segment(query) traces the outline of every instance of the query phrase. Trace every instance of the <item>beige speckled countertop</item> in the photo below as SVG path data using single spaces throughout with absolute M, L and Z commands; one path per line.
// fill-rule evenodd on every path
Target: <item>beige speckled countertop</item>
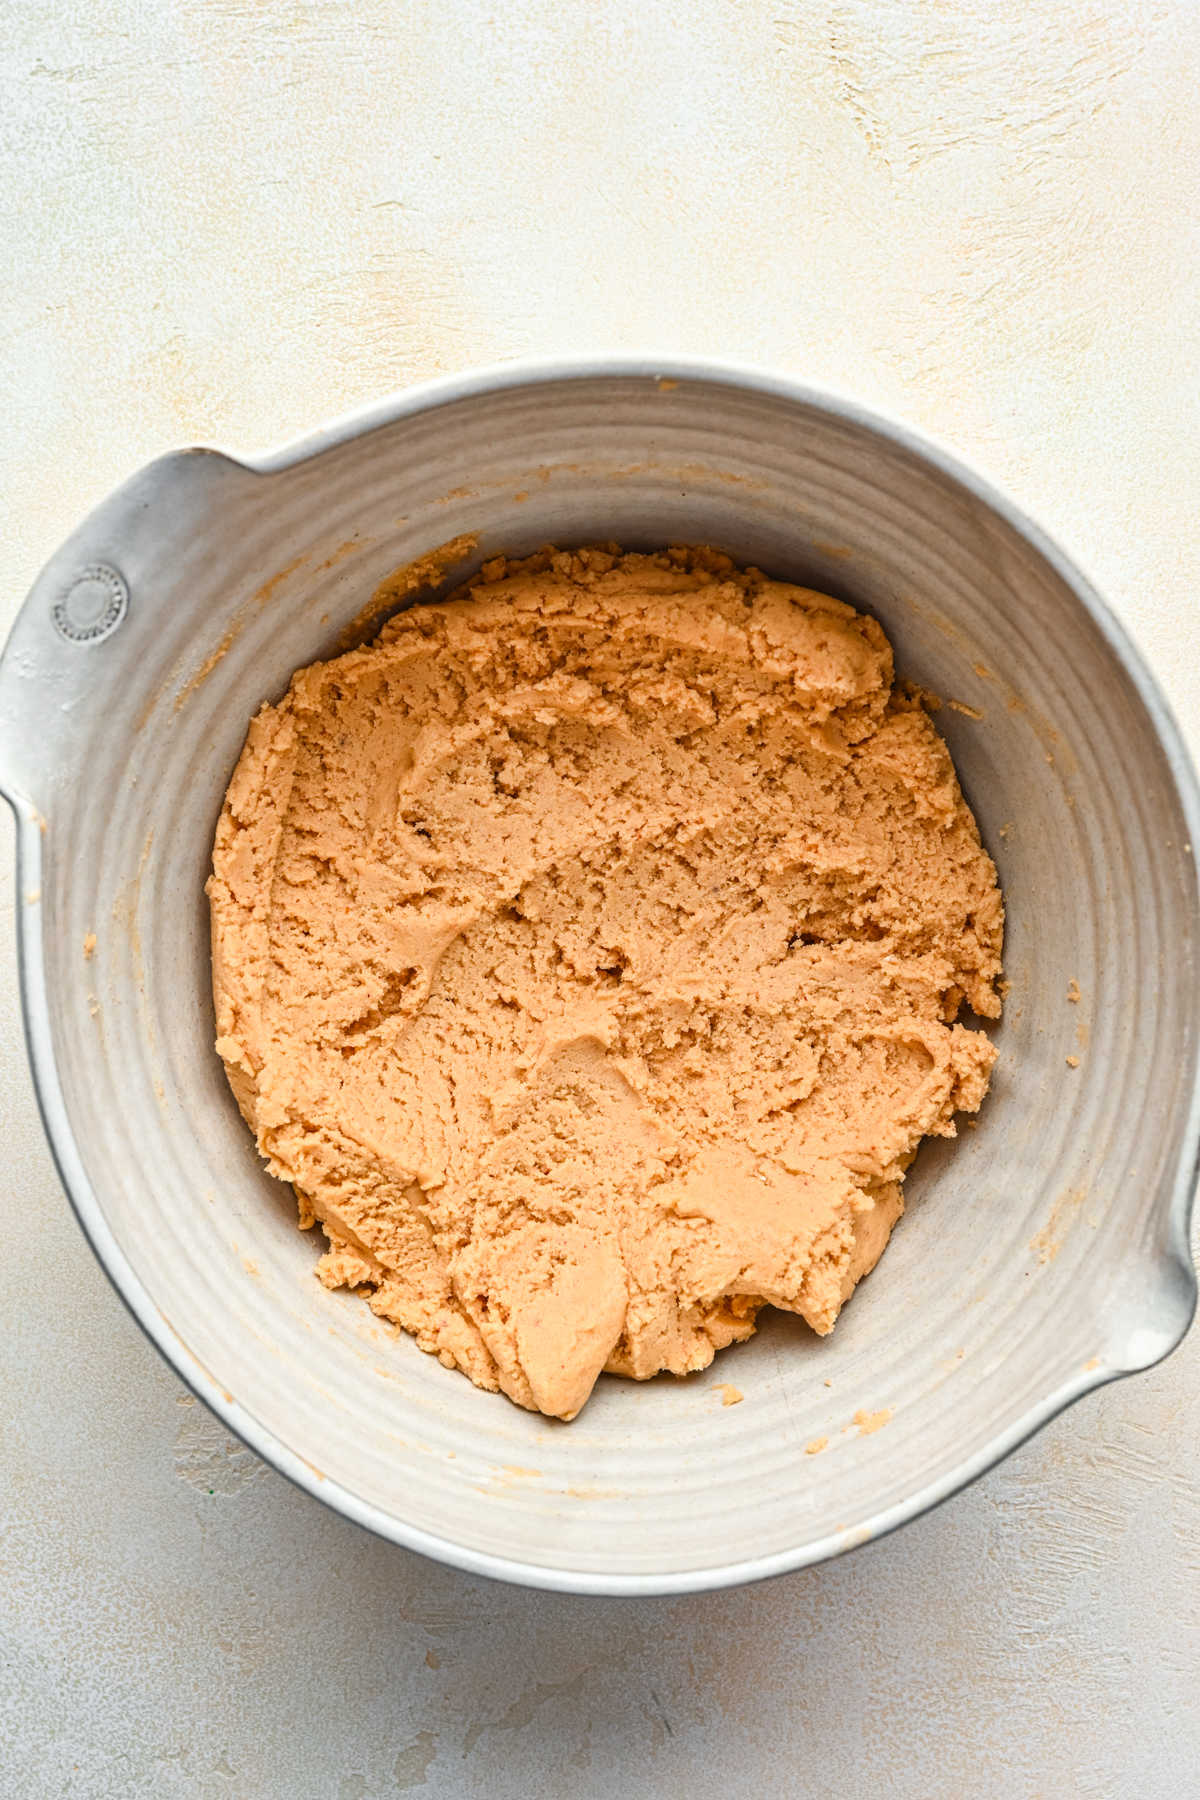
M 192 441 L 258 449 L 415 377 L 526 351 L 666 347 L 764 360 L 899 412 L 956 445 L 1039 516 L 1096 578 L 1143 644 L 1200 750 L 1195 299 L 1200 273 L 1200 35 L 1193 0 L 963 0 L 626 4 L 621 0 L 358 0 L 26 0 L 8 9 L 0 54 L 0 196 L 10 277 L 0 292 L 0 626 L 6 625 L 41 562 L 90 505 L 155 453 Z M 693 1600 L 585 1601 L 491 1587 L 373 1541 L 268 1473 L 185 1394 L 124 1313 L 75 1228 L 42 1139 L 20 1041 L 12 936 L 11 831 L 0 830 L 0 1214 L 9 1251 L 0 1267 L 4 1604 L 0 1609 L 0 1785 L 12 1796 L 374 1800 L 374 1796 L 690 1796 L 718 1779 L 724 1793 L 941 1800 L 1186 1795 L 1200 1763 L 1200 1334 L 1161 1368 L 1085 1401 L 971 1490 L 890 1540 L 769 1586 Z

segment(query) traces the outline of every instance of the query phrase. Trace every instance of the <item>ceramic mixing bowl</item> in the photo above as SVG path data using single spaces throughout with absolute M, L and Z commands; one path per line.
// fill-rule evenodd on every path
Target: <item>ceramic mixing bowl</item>
M 0 779 L 18 818 L 20 953 L 29 1041 L 40 1102 L 64 1184 L 98 1257 L 144 1329 L 192 1389 L 257 1452 L 313 1495 L 381 1535 L 472 1571 L 555 1588 L 619 1594 L 703 1589 L 796 1568 L 882 1534 L 963 1485 L 1089 1388 L 1160 1359 L 1184 1334 L 1195 1300 L 1185 1232 L 1198 1145 L 1198 793 L 1179 735 L 1145 666 L 1100 598 L 1036 528 L 948 456 L 856 407 L 767 375 L 696 363 L 580 362 L 507 368 L 428 384 L 266 459 L 191 450 L 151 464 L 103 504 L 52 558 L 23 607 L 0 663 Z M 474 542 L 447 579 L 458 581 L 490 553 L 611 538 L 633 548 L 704 539 L 773 573 L 843 594 L 880 617 L 903 672 L 947 700 L 939 719 L 1008 897 L 1008 994 L 992 1091 L 974 1127 L 920 1152 L 892 1247 L 824 1342 L 782 1314 L 700 1376 L 639 1384 L 605 1377 L 581 1418 L 563 1427 L 475 1389 L 313 1276 L 317 1235 L 297 1232 L 291 1192 L 264 1174 L 214 1053 L 205 881 L 218 809 L 252 714 L 300 666 L 327 654 L 388 572 L 463 534 Z M 742 1404 L 722 1406 L 719 1381 L 741 1389 Z

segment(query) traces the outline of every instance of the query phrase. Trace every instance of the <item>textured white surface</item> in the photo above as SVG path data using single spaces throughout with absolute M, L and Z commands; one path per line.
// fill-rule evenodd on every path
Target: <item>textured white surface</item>
M 718 4 L 632 9 L 623 4 L 434 5 L 235 0 L 95 0 L 82 27 L 64 0 L 26 0 L 8 10 L 0 55 L 0 203 L 10 276 L 0 295 L 0 560 L 6 621 L 44 558 L 90 504 L 155 452 L 192 440 L 252 449 L 416 376 L 521 351 L 658 345 L 760 358 L 897 410 L 974 457 L 1076 553 L 1137 633 L 1200 749 L 1195 292 L 1200 271 L 1196 13 L 1191 3 Z M 1036 1796 L 1185 1795 L 1200 1757 L 1200 1336 L 1163 1367 L 1084 1402 L 964 1496 L 885 1543 L 768 1587 L 684 1602 L 575 1602 L 473 1583 L 370 1540 L 266 1473 L 181 1392 L 114 1299 L 73 1224 L 44 1149 L 23 1061 L 13 974 L 10 834 L 4 822 L 0 1050 L 3 1375 L 0 1748 L 6 1794 L 184 1796 L 542 1795 L 753 1793 Z

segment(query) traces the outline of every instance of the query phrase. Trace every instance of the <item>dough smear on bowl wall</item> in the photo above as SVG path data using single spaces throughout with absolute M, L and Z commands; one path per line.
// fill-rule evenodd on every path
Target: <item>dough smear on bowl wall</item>
M 719 1349 L 751 1334 L 764 1304 L 796 1311 L 821 1335 L 883 1251 L 902 1208 L 902 1176 L 925 1135 L 954 1136 L 954 1115 L 981 1105 L 995 1054 L 985 1033 L 957 1022 L 961 1007 L 998 1018 L 1003 908 L 995 871 L 921 695 L 894 680 L 891 649 L 878 623 L 835 599 L 771 580 L 706 548 L 628 556 L 611 547 L 488 563 L 466 592 L 398 614 L 371 645 L 297 672 L 284 699 L 254 718 L 218 824 L 211 895 L 218 1044 L 237 1100 L 273 1173 L 295 1185 L 303 1225 L 319 1222 L 329 1246 L 317 1269 L 327 1286 L 351 1286 L 448 1365 L 532 1410 L 573 1418 L 603 1370 L 637 1378 L 702 1369 Z

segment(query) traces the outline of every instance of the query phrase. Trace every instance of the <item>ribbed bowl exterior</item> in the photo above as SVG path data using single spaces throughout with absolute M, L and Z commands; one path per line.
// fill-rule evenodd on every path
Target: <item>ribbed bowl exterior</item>
M 797 1567 L 878 1535 L 963 1484 L 1087 1387 L 1158 1359 L 1182 1337 L 1195 1301 L 1185 1233 L 1197 1148 L 1197 803 L 1187 756 L 1151 680 L 1100 600 L 1038 532 L 947 457 L 849 405 L 772 378 L 705 365 L 621 363 L 509 369 L 428 385 L 289 452 L 250 464 L 192 451 L 152 464 L 104 504 L 54 557 L 28 597 L 0 664 L 0 777 L 19 818 L 22 973 L 35 1078 L 62 1177 L 98 1255 L 137 1316 L 189 1384 L 264 1456 L 319 1497 L 386 1536 L 472 1570 L 569 1590 L 632 1593 L 706 1588 Z M 214 1052 L 205 881 L 218 809 L 251 715 L 299 666 L 325 654 L 391 570 L 465 532 L 476 539 L 455 580 L 495 551 L 613 539 L 630 548 L 707 540 L 778 575 L 834 590 L 877 614 L 895 644 L 900 672 L 956 704 L 938 715 L 1008 898 L 1008 997 L 992 1091 L 974 1129 L 921 1152 L 907 1182 L 908 1209 L 885 1258 L 825 1342 L 782 1315 L 701 1376 L 639 1384 L 605 1378 L 580 1420 L 563 1428 L 477 1391 L 312 1276 L 319 1243 L 296 1230 L 290 1192 L 263 1174 Z M 129 605 L 110 635 L 71 642 L 54 612 L 80 571 L 98 566 L 123 577 Z M 851 1424 L 859 1409 L 892 1416 L 869 1434 Z M 714 1382 L 735 1382 L 744 1402 L 722 1407 Z

